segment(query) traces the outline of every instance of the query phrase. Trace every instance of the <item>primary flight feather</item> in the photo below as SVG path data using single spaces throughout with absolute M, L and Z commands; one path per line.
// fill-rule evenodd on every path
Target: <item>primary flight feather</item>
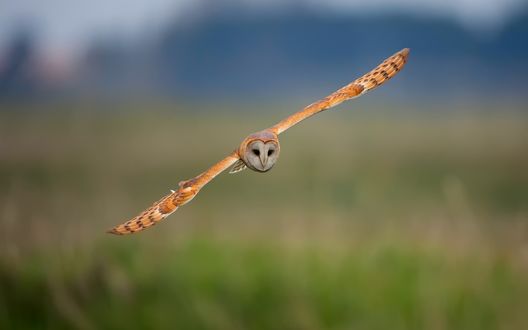
M 404 67 L 410 50 L 406 48 L 389 57 L 373 70 L 326 97 L 308 106 L 284 119 L 275 125 L 265 130 L 254 133 L 245 138 L 236 150 L 201 174 L 192 179 L 180 182 L 178 190 L 170 193 L 155 203 L 137 216 L 111 229 L 109 233 L 120 235 L 131 234 L 145 229 L 154 225 L 167 217 L 180 207 L 193 199 L 203 187 L 219 174 L 234 164 L 230 173 L 235 173 L 247 168 L 260 172 L 267 172 L 272 168 L 278 159 L 280 148 L 278 135 L 303 120 L 315 114 L 335 106 L 343 102 L 360 96 L 380 86 L 397 74 Z

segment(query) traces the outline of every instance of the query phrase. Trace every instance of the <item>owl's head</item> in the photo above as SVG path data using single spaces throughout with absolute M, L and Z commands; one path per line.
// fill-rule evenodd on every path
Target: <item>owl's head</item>
M 240 157 L 247 167 L 255 171 L 262 172 L 267 172 L 272 168 L 278 159 L 280 151 L 280 147 L 278 138 L 276 134 L 268 130 L 254 133 L 245 138 L 241 144 L 238 151 Z

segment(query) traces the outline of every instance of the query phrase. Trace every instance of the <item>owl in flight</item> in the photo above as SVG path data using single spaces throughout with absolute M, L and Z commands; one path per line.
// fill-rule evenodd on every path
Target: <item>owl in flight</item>
M 326 97 L 289 116 L 270 128 L 251 134 L 243 140 L 239 147 L 226 157 L 199 175 L 189 180 L 180 182 L 178 190 L 174 191 L 162 198 L 137 216 L 111 229 L 109 233 L 120 235 L 130 234 L 149 228 L 167 217 L 179 208 L 193 199 L 203 187 L 219 174 L 233 165 L 229 173 L 236 173 L 247 168 L 259 172 L 267 172 L 272 168 L 278 159 L 280 152 L 278 135 L 294 125 L 315 114 L 335 106 L 347 100 L 358 97 L 381 85 L 397 74 L 405 65 L 410 50 L 406 48 L 392 55 L 370 72 Z

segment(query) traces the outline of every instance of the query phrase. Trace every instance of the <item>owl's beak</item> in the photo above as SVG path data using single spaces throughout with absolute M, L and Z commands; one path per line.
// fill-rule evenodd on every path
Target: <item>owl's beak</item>
M 265 167 L 267 163 L 268 157 L 266 152 L 261 152 L 259 156 L 262 166 Z

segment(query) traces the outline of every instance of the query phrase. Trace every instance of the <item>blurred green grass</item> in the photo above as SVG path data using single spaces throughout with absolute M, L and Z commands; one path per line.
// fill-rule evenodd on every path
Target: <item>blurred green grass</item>
M 246 171 L 236 175 L 223 174 L 201 191 L 199 196 L 160 225 L 138 235 L 117 238 L 104 233 L 106 229 L 136 214 L 183 180 L 191 178 L 231 151 L 249 133 L 269 126 L 285 114 L 278 111 L 236 112 L 205 110 L 197 114 L 154 107 L 137 107 L 136 111 L 83 111 L 77 108 L 42 111 L 0 112 L 0 328 L 89 329 L 149 328 L 210 329 L 519 329 L 528 327 L 528 173 L 528 116 L 518 112 L 462 112 L 443 116 L 425 112 L 389 112 L 371 108 L 368 112 L 338 111 L 313 118 L 281 136 L 282 157 L 275 168 L 265 175 Z

